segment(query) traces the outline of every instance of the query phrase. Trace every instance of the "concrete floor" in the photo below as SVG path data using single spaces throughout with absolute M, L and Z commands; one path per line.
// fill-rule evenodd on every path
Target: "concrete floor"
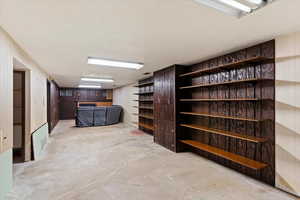
M 42 158 L 37 161 L 21 164 L 15 164 L 14 169 L 14 190 L 8 195 L 7 200 L 126 200 L 242 200 L 291 200 L 296 198 L 210 161 L 191 153 L 182 153 L 176 154 L 167 150 L 153 142 L 153 137 L 139 132 L 132 128 L 122 124 L 107 127 L 75 128 L 73 121 L 60 121 L 53 133 Z

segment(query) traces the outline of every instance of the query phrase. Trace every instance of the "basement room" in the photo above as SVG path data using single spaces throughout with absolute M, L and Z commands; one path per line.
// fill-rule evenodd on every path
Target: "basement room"
M 300 200 L 300 42 L 300 1 L 296 0 L 83 0 L 72 1 L 0 0 L 0 200 L 253 200 Z

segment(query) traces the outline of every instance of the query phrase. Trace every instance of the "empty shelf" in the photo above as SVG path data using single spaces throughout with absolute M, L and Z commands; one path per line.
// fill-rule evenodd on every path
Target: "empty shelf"
M 153 94 L 153 92 L 143 92 L 139 93 L 134 93 L 134 95 L 140 95 Z
M 151 99 L 147 100 L 134 100 L 132 101 L 145 102 L 153 102 L 153 100 Z
M 180 99 L 180 101 L 185 102 L 203 102 L 218 101 L 253 101 L 266 100 L 266 99 L 250 98 L 239 98 L 235 99 Z
M 262 57 L 252 57 L 254 58 L 250 58 L 235 62 L 222 65 L 217 66 L 210 68 L 202 69 L 186 73 L 180 75 L 180 77 L 193 76 L 202 75 L 200 74 L 208 73 L 219 72 L 219 71 L 231 69 L 236 68 L 240 68 L 246 65 L 246 64 L 255 63 L 259 62 L 270 61 L 274 60 L 274 58 Z
M 241 134 L 228 131 L 215 129 L 214 128 L 210 128 L 198 125 L 190 124 L 180 124 L 180 126 L 185 127 L 202 131 L 215 134 L 229 137 L 234 138 L 251 142 L 258 143 L 266 142 L 268 140 L 264 138 L 258 138 L 253 136 L 249 136 Z
M 137 116 L 144 118 L 153 120 L 154 119 L 153 115 L 150 115 L 140 114 Z
M 135 108 L 144 109 L 153 110 L 154 108 L 153 107 L 141 106 L 134 106 Z
M 154 127 L 153 126 L 142 123 L 139 123 L 138 125 L 144 128 L 154 131 Z
M 247 118 L 234 117 L 230 116 L 215 115 L 203 113 L 191 112 L 180 112 L 180 114 L 187 115 L 200 116 L 204 117 L 219 118 L 226 119 L 239 120 L 244 121 L 259 122 L 260 120 L 253 119 Z
M 155 83 L 153 82 L 149 82 L 145 83 L 142 83 L 134 86 L 137 87 L 141 87 L 149 85 L 153 85 Z
M 189 89 L 193 88 L 208 87 L 216 86 L 220 85 L 224 85 L 235 84 L 244 83 L 253 82 L 264 81 L 273 80 L 271 79 L 257 78 L 253 78 L 251 79 L 246 79 L 242 80 L 230 81 L 219 83 L 200 84 L 193 85 L 189 86 L 180 87 L 180 89 Z
M 181 142 L 188 145 L 198 149 L 212 154 L 223 158 L 239 164 L 246 167 L 250 168 L 254 170 L 259 170 L 268 166 L 266 164 L 256 161 L 250 159 L 233 153 L 228 152 L 218 148 L 211 146 L 192 140 L 181 140 Z

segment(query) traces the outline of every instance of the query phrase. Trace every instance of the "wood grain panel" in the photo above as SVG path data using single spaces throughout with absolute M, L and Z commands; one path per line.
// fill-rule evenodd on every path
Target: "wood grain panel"
M 180 127 L 177 127 L 177 122 L 179 113 L 176 109 L 178 106 L 179 98 L 177 98 L 177 94 L 181 91 L 178 91 L 179 86 L 181 86 L 178 80 L 179 71 L 181 73 L 182 66 L 174 65 L 154 73 L 154 115 L 155 137 L 155 142 L 165 147 L 174 152 L 180 151 L 180 148 L 182 148 L 177 140 L 182 137 L 179 132 Z M 175 134 L 178 133 L 178 135 Z
M 87 102 L 83 102 L 79 101 L 81 102 L 77 102 L 77 106 L 79 106 L 79 104 L 95 104 L 97 106 L 112 106 L 112 102 L 97 102 L 93 101 Z
M 57 124 L 59 120 L 60 111 L 59 100 L 59 89 L 60 89 L 58 85 L 57 85 L 55 81 L 49 81 L 50 87 L 50 100 L 49 104 L 50 108 L 48 112 L 48 118 L 49 116 L 48 122 L 50 122 L 49 125 L 49 131 L 51 132 Z
M 65 119 L 74 119 L 75 117 L 75 113 L 77 105 L 77 102 L 103 102 L 103 104 L 107 104 L 108 105 L 112 104 L 112 99 L 107 99 L 108 94 L 106 93 L 110 93 L 110 90 L 102 89 L 93 89 L 73 88 L 60 88 L 59 106 L 60 110 L 60 119 L 64 120 Z

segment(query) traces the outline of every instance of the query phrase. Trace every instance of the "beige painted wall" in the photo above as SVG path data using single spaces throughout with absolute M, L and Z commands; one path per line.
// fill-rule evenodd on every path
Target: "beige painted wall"
M 136 115 L 134 115 L 134 113 L 138 113 L 138 109 L 133 107 L 138 105 L 138 102 L 132 100 L 134 100 L 138 98 L 138 96 L 133 94 L 138 92 L 138 88 L 136 86 L 135 88 L 133 84 L 131 85 L 129 85 L 115 89 L 113 91 L 113 104 L 116 105 L 121 105 L 123 108 L 123 119 L 124 123 L 126 123 L 135 127 L 137 127 L 137 124 L 133 123 L 138 121 L 138 116 Z
M 47 75 L 9 36 L 0 26 L 0 97 L 1 101 L 0 108 L 0 134 L 1 134 L 8 139 L 4 140 L 1 146 L 0 153 L 8 150 L 12 148 L 13 140 L 13 72 L 14 58 L 15 58 L 26 66 L 27 70 L 26 78 L 30 78 L 30 82 L 31 90 L 29 91 L 30 97 L 30 105 L 26 106 L 31 109 L 29 129 L 31 133 L 41 126 L 47 122 L 47 107 L 46 102 L 47 88 L 46 83 Z
M 282 189 L 297 195 L 300 196 L 300 100 L 300 33 L 295 33 L 276 38 L 276 129 L 275 127 L 276 135 L 276 186 Z

